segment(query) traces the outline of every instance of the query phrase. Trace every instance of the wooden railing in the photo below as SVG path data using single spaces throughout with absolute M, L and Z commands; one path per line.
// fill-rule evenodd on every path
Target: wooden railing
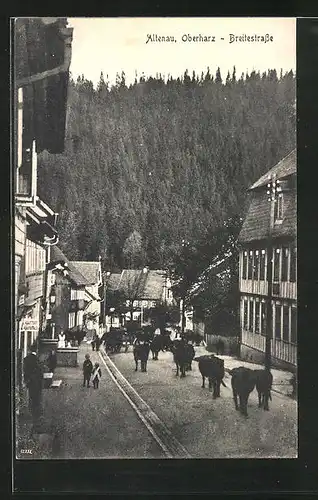
M 271 355 L 279 360 L 281 360 L 292 364 L 296 366 L 297 364 L 297 345 L 277 339 L 272 339 L 271 344 Z M 242 329 L 242 343 L 249 347 L 257 349 L 265 353 L 265 344 L 266 340 L 264 335 L 258 334 L 253 333 Z

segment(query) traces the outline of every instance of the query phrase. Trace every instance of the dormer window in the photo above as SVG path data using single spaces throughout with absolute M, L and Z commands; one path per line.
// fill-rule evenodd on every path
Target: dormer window
M 280 222 L 283 220 L 283 194 L 281 193 L 279 193 L 275 201 L 275 206 L 274 217 L 275 223 Z

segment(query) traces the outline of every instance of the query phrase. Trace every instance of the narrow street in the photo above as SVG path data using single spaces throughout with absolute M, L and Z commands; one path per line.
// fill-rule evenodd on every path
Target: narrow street
M 98 353 L 92 351 L 89 344 L 82 344 L 79 353 L 79 368 L 57 368 L 55 378 L 64 380 L 61 389 L 49 389 L 44 391 L 44 413 L 50 418 L 52 427 L 57 440 L 54 453 L 54 458 L 72 459 L 95 458 L 163 458 L 163 452 L 123 395 L 118 389 L 103 365 Z M 92 362 L 100 362 L 102 373 L 102 378 L 98 390 L 94 390 L 92 386 L 88 388 L 82 386 L 82 365 L 86 352 L 90 353 Z
M 150 356 L 147 373 L 135 372 L 135 368 L 131 346 L 129 352 L 112 355 L 111 359 L 128 381 L 164 423 L 177 440 L 183 445 L 193 458 L 297 458 L 297 402 L 288 397 L 273 391 L 269 412 L 258 409 L 256 389 L 250 394 L 247 419 L 235 411 L 232 395 L 230 374 L 226 373 L 224 381 L 227 387 L 221 387 L 221 398 L 214 400 L 206 385 L 205 389 L 201 388 L 202 381 L 197 363 L 193 360 L 192 369 L 183 380 L 177 377 L 171 352 L 159 353 L 159 361 L 153 361 Z
M 171 352 L 160 352 L 158 362 L 149 358 L 147 373 L 136 372 L 131 346 L 128 352 L 106 356 L 103 348 L 98 352 L 92 351 L 90 344 L 84 342 L 79 349 L 79 366 L 75 368 L 57 367 L 54 378 L 63 380 L 60 388 L 44 390 L 44 413 L 47 426 L 53 436 L 53 450 L 47 454 L 34 454 L 26 458 L 82 459 L 87 458 L 297 458 L 297 402 L 284 395 L 272 391 L 269 413 L 258 408 L 256 390 L 250 395 L 247 419 L 235 411 L 232 396 L 230 375 L 226 373 L 224 381 L 227 387 L 221 387 L 221 397 L 215 401 L 207 388 L 201 389 L 202 379 L 195 361 L 184 379 L 177 377 Z M 102 378 L 98 389 L 82 387 L 82 363 L 88 351 L 93 363 L 99 361 L 102 371 Z M 196 354 L 200 356 L 202 348 L 196 348 Z

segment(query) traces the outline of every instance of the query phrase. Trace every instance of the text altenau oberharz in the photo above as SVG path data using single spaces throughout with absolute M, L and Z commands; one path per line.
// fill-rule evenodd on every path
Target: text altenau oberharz
M 181 37 L 181 41 L 184 42 L 215 42 L 215 36 L 213 35 L 204 35 L 200 34 L 196 35 L 184 34 Z M 176 37 L 173 35 L 165 35 L 151 34 L 147 34 L 146 43 L 152 42 L 169 42 L 176 43 L 177 41 Z

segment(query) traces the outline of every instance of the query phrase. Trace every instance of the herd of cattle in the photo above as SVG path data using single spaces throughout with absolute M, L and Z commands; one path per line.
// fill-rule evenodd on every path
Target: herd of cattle
M 205 388 L 205 379 L 208 378 L 209 389 L 213 391 L 213 399 L 220 397 L 220 385 L 227 387 L 223 380 L 225 375 L 224 360 L 212 354 L 195 357 L 195 351 L 192 343 L 186 337 L 171 340 L 169 330 L 155 336 L 153 329 L 147 328 L 138 332 L 130 333 L 116 328 L 102 337 L 107 353 L 120 352 L 122 346 L 127 353 L 129 345 L 133 345 L 133 355 L 135 363 L 135 371 L 137 371 L 139 360 L 141 372 L 146 372 L 150 351 L 154 360 L 158 360 L 159 351 L 170 351 L 173 355 L 174 362 L 176 366 L 176 376 L 185 377 L 187 371 L 192 370 L 192 361 L 198 362 L 198 367 L 202 377 L 202 388 Z M 227 371 L 231 376 L 231 383 L 235 408 L 247 417 L 247 405 L 249 396 L 256 386 L 258 395 L 258 406 L 268 411 L 273 379 L 271 372 L 264 369 L 254 370 L 241 366 Z

